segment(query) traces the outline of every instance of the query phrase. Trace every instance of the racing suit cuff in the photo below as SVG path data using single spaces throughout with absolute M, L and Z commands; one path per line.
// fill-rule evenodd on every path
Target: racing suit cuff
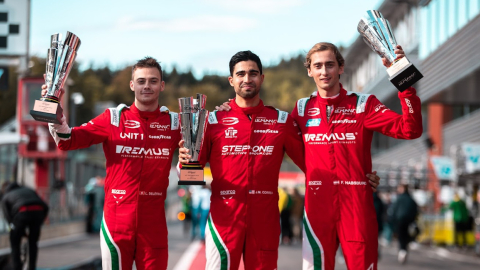
M 61 139 L 62 140 L 66 140 L 70 139 L 71 133 L 71 129 L 66 122 L 66 119 L 64 115 L 62 115 L 61 122 L 61 124 L 57 124 L 51 123 L 48 124 L 50 133 L 54 139 L 55 143 L 58 145 Z
M 399 90 L 398 95 L 398 97 L 401 98 L 412 96 L 415 96 L 416 94 L 416 89 L 412 87 L 410 87 L 401 92 Z

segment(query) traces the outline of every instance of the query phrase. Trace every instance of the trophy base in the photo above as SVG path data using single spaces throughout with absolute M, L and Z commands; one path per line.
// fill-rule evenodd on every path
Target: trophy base
M 180 171 L 180 175 L 178 183 L 178 185 L 205 185 L 206 183 L 204 179 L 204 172 L 202 166 L 198 163 L 189 163 L 187 164 L 183 164 L 181 169 Z
M 30 115 L 37 121 L 45 122 L 50 123 L 61 124 L 61 119 L 63 114 L 63 110 L 59 103 L 53 99 L 48 99 L 44 100 L 35 100 L 34 108 L 30 111 Z
M 405 57 L 403 57 L 392 65 L 392 66 L 386 69 L 388 73 L 390 78 L 389 79 L 394 86 L 401 92 L 402 92 L 423 78 L 423 76 L 415 66 Z

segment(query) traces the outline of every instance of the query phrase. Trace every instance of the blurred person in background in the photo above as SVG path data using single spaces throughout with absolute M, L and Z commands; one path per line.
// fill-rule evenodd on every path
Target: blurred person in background
M 96 183 L 96 177 L 91 177 L 93 178 L 90 178 L 87 184 L 84 189 L 85 203 L 87 207 L 87 213 L 85 217 L 86 232 L 89 233 L 93 233 L 93 223 L 94 215 L 95 197 L 93 193 L 91 191 L 94 187 Z
M 200 186 L 192 186 L 190 187 L 191 197 L 191 209 L 192 217 L 191 236 L 191 240 L 194 240 L 198 235 L 199 226 L 200 222 L 200 212 L 201 196 L 200 192 L 201 188 Z
M 457 192 L 456 194 L 455 192 L 453 200 L 450 204 L 449 209 L 453 211 L 454 229 L 454 242 L 457 247 L 466 247 L 467 243 L 467 238 L 466 234 L 469 229 L 471 229 L 471 224 L 469 224 L 469 212 L 464 201 L 460 197 Z M 460 240 L 461 237 L 461 242 Z
M 86 228 L 88 233 L 96 233 L 100 232 L 103 213 L 105 193 L 104 190 L 104 178 L 100 176 L 97 176 L 90 179 L 88 184 L 85 187 L 85 199 L 87 206 L 86 224 Z
M 188 237 L 188 233 L 191 228 L 192 218 L 191 192 L 190 192 L 188 188 L 183 188 L 181 189 L 185 192 L 184 194 L 181 198 L 182 206 L 181 211 L 185 214 L 185 218 L 183 221 L 183 229 L 184 237 Z
M 104 204 L 105 200 L 105 181 L 103 177 L 99 176 L 97 177 L 96 178 L 96 183 L 91 192 L 94 196 L 94 207 L 92 223 L 92 228 L 93 232 L 100 232 L 103 215 Z
M 192 193 L 192 233 L 191 238 L 192 240 L 199 236 L 200 240 L 205 241 L 205 230 L 209 212 L 210 206 L 210 200 L 211 192 L 208 186 L 205 185 L 201 187 L 199 186 L 192 186 L 193 190 Z
M 105 203 L 100 235 L 103 269 L 132 269 L 134 260 L 137 269 L 167 269 L 168 259 L 168 244 L 165 211 L 165 202 L 173 153 L 180 139 L 179 118 L 177 113 L 170 112 L 168 108 L 159 105 L 159 94 L 166 89 L 161 66 L 157 60 L 151 57 L 146 57 L 137 62 L 132 68 L 130 88 L 134 95 L 134 100 L 130 107 L 122 104 L 114 108 L 110 108 L 96 118 L 78 127 L 69 127 L 63 115 L 61 124 L 49 124 L 50 132 L 60 150 L 74 150 L 88 147 L 92 145 L 102 143 L 106 159 Z M 47 86 L 43 85 L 42 97 L 45 95 Z
M 293 205 L 293 201 L 290 195 L 285 188 L 280 188 L 279 186 L 278 190 L 279 196 L 279 202 L 278 200 L 279 206 L 280 215 L 281 229 L 281 243 L 289 245 L 291 243 L 293 235 L 291 220 L 291 209 Z
M 385 205 L 381 198 L 380 197 L 379 191 L 373 193 L 373 198 L 374 204 L 377 220 L 378 229 L 378 233 L 379 239 L 381 236 L 383 231 L 384 223 Z M 380 260 L 381 254 L 380 246 L 379 244 L 378 251 L 378 257 Z
M 392 196 L 390 192 L 384 192 L 386 193 L 382 193 L 384 200 L 385 206 L 386 220 L 384 224 L 383 231 L 383 236 L 380 241 L 385 246 L 387 246 L 391 244 L 393 233 L 393 225 L 389 215 L 387 214 L 391 212 L 391 211 L 393 203 L 392 202 Z
M 292 217 L 292 225 L 294 240 L 295 241 L 301 242 L 302 240 L 302 227 L 304 208 L 304 198 L 300 193 L 297 187 L 296 187 L 294 188 L 293 189 L 293 195 L 292 193 L 293 204 L 291 213 Z
M 411 235 L 410 237 L 409 227 L 415 220 L 418 214 L 418 206 L 411 196 L 408 189 L 408 185 L 404 184 L 400 184 L 397 188 L 398 195 L 396 200 L 393 204 L 391 209 L 390 218 L 392 222 L 394 231 L 397 235 L 399 243 L 398 261 L 403 264 L 406 262 L 408 253 L 408 245 L 412 239 Z
M 22 269 L 21 255 L 20 253 L 21 237 L 28 236 L 28 253 L 29 251 L 28 269 L 36 269 L 36 265 L 38 249 L 37 243 L 39 239 L 41 230 L 41 226 L 48 214 L 49 207 L 38 195 L 35 191 L 29 188 L 21 186 L 14 182 L 8 185 L 2 198 L 1 205 L 5 218 L 9 225 L 10 231 L 11 257 L 14 270 L 18 270 Z
M 208 216 L 210 208 L 210 202 L 211 192 L 209 186 L 205 185 L 198 191 L 200 199 L 199 210 L 199 219 L 200 239 L 201 241 L 205 241 L 205 233 Z

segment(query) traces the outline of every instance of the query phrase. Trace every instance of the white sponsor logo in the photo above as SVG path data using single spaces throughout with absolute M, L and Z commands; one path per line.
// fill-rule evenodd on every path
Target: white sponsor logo
M 222 190 L 221 192 L 220 190 L 220 195 L 235 195 L 235 190 Z
M 234 125 L 238 123 L 239 122 L 238 118 L 234 117 L 227 117 L 222 119 L 222 123 L 225 125 Z
M 304 136 L 305 142 L 334 142 L 349 141 L 353 141 L 357 138 L 356 137 L 354 133 L 335 133 L 327 134 L 319 133 L 317 134 L 305 134 Z
M 416 72 L 414 72 L 414 73 L 409 76 L 410 77 L 404 78 L 404 79 L 400 81 L 398 85 L 400 86 L 404 84 L 406 82 L 410 81 L 416 74 Z
M 383 108 L 385 108 L 380 112 L 384 113 L 387 109 L 388 110 L 390 109 L 386 108 L 386 106 L 382 104 L 378 104 L 375 108 L 375 112 L 377 112 Z
M 161 125 L 161 124 L 157 122 L 154 122 L 150 124 L 150 128 L 155 128 L 155 129 L 164 131 L 169 129 L 170 127 L 170 125 Z
M 386 106 L 383 104 L 378 104 L 375 108 L 375 112 L 377 112 L 382 108 Z
M 347 119 L 343 119 L 341 120 L 332 120 L 331 123 L 334 124 L 348 124 L 355 123 L 358 121 L 354 120 Z
M 318 185 L 322 185 L 322 181 L 309 181 L 309 185 L 312 186 Z
M 152 139 L 171 139 L 171 136 L 159 135 L 149 135 L 149 138 Z
M 119 122 L 118 118 L 119 116 L 116 109 L 113 109 L 114 113 L 111 113 L 112 118 L 113 116 L 112 123 L 117 123 Z
M 318 108 L 310 108 L 307 113 L 308 116 L 316 116 L 320 114 L 320 109 Z
M 259 123 L 263 123 L 267 125 L 273 125 L 277 123 L 277 119 L 268 119 L 265 117 L 257 117 L 255 120 L 255 122 Z
M 310 190 L 314 193 L 312 194 L 316 195 L 316 191 L 317 191 L 321 188 L 319 187 L 313 187 L 311 184 L 310 186 Z
M 117 194 L 124 195 L 126 194 L 126 190 L 112 189 L 111 193 L 113 194 Z
M 179 120 L 179 117 L 173 117 L 173 125 L 171 126 L 176 127 L 178 127 L 179 123 L 178 124 Z
M 348 115 L 353 114 L 356 110 L 355 108 L 351 108 L 351 109 L 343 107 L 337 107 L 339 108 L 335 109 L 334 113 L 342 113 L 344 115 Z
M 143 196 L 162 196 L 163 193 L 161 192 L 156 192 L 144 191 L 140 191 L 139 194 Z
M 254 133 L 273 133 L 278 134 L 279 131 L 277 130 L 265 129 L 267 130 L 254 130 Z
M 140 126 L 140 122 L 133 120 L 126 120 L 124 125 L 126 129 L 127 128 L 131 128 L 133 129 L 135 128 L 139 128 Z
M 304 108 L 305 110 L 304 105 L 307 103 L 305 102 L 300 102 L 298 103 L 299 107 L 299 112 L 304 112 Z
M 221 195 L 223 200 L 227 200 L 225 202 L 227 205 L 229 202 L 228 200 L 232 199 L 235 194 L 235 190 L 222 190 L 221 192 L 220 190 L 220 195 Z M 227 196 L 230 195 L 232 196 Z
M 414 113 L 414 111 L 410 101 L 408 98 L 405 98 L 405 101 L 409 109 L 409 113 Z
M 225 130 L 225 138 L 237 138 L 236 133 L 237 135 L 238 131 L 232 127 L 229 127 L 229 128 Z
M 248 154 L 253 155 L 272 155 L 274 147 L 275 146 L 254 146 L 252 147 L 248 145 L 227 145 L 222 147 L 222 155 L 244 155 Z
M 171 150 L 168 148 L 153 148 L 133 147 L 125 146 L 121 145 L 117 145 L 116 148 L 116 153 L 118 154 L 122 154 L 122 157 L 126 157 L 139 158 L 143 157 L 147 158 L 160 159 L 167 159 Z
M 134 140 L 138 139 L 143 140 L 144 136 L 144 134 L 140 133 L 127 133 L 121 132 L 120 134 L 120 138 L 125 139 L 134 139 Z
M 249 194 L 259 194 L 268 195 L 272 195 L 274 194 L 273 191 L 257 190 L 249 190 Z
M 363 181 L 347 181 L 337 180 L 332 182 L 334 183 L 332 184 L 337 185 L 356 185 L 354 186 L 359 185 L 367 185 L 367 183 Z

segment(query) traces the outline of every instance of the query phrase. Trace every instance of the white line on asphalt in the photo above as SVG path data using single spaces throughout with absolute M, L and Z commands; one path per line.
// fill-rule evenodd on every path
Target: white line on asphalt
M 174 270 L 186 270 L 190 269 L 191 265 L 202 245 L 201 241 L 197 240 L 197 241 L 192 242 L 185 252 L 184 252 L 182 256 L 178 261 L 178 262 L 173 269 Z

